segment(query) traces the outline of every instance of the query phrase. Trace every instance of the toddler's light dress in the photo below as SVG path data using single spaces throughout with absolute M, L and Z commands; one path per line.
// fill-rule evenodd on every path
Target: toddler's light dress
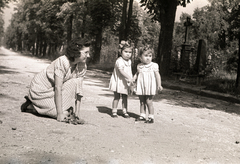
M 151 62 L 151 63 L 144 65 L 146 64 L 141 63 L 137 65 L 138 74 L 137 81 L 136 95 L 155 95 L 157 92 L 157 84 L 155 74 L 154 72 L 159 71 L 159 67 L 157 63 Z
M 62 108 L 64 112 L 72 106 L 75 111 L 75 103 L 77 95 L 83 96 L 82 85 L 83 79 L 87 69 L 86 63 L 82 71 L 78 63 L 76 67 L 73 71 L 67 57 L 65 56 L 61 56 L 55 60 L 45 69 L 40 72 L 41 73 L 36 74 L 31 83 L 30 86 L 28 97 L 31 100 L 34 107 L 40 115 L 46 115 L 55 118 L 57 117 L 56 104 L 55 106 L 54 96 L 55 92 L 54 91 L 55 82 L 54 75 L 55 75 L 63 79 L 62 94 Z
M 120 72 L 119 70 L 121 69 L 126 73 L 132 78 L 132 71 L 131 64 L 131 60 L 126 61 L 121 57 L 119 57 L 116 61 L 113 73 L 112 74 L 109 85 L 109 89 L 112 91 L 122 94 L 124 94 L 128 95 L 128 87 L 127 82 L 125 78 Z

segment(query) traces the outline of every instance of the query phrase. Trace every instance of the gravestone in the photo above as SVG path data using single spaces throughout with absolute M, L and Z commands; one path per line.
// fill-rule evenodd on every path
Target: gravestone
M 207 54 L 206 43 L 203 39 L 200 39 L 199 42 L 198 46 L 197 55 L 195 66 L 195 71 L 196 69 L 197 74 L 203 74 L 205 70 L 206 66 L 207 58 L 206 60 L 207 56 L 206 58 Z
M 180 64 L 180 71 L 185 73 L 189 71 L 190 67 L 190 55 L 192 48 L 190 44 L 188 44 L 188 39 L 189 27 L 193 25 L 192 24 L 190 21 L 191 20 L 188 16 L 187 19 L 185 23 L 184 22 L 185 30 L 185 36 L 184 40 L 185 39 L 183 44 L 182 45 L 181 53 Z
M 187 44 L 183 44 L 182 46 L 181 53 L 180 64 L 180 68 L 181 72 L 182 72 L 186 73 L 190 68 L 190 55 L 192 48 L 191 50 L 191 45 Z

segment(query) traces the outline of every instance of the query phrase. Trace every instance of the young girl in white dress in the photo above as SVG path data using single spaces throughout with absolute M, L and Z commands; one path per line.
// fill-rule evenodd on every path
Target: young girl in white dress
M 154 95 L 163 90 L 162 86 L 161 85 L 161 77 L 159 71 L 159 67 L 157 63 L 152 62 L 152 51 L 149 47 L 149 45 L 139 49 L 139 58 L 141 62 L 141 63 L 137 65 L 137 72 L 134 76 L 134 82 L 137 78 L 137 84 L 136 93 L 139 97 L 140 103 L 140 117 L 135 120 L 138 121 L 145 121 L 145 123 L 154 123 L 154 114 L 153 99 Z M 146 120 L 146 108 L 148 108 L 148 117 Z
M 131 61 L 132 49 L 131 45 L 126 41 L 121 41 L 121 44 L 119 44 L 120 49 L 119 50 L 121 55 L 116 61 L 113 73 L 112 74 L 109 85 L 109 89 L 114 92 L 114 98 L 112 104 L 112 117 L 116 118 L 117 116 L 118 118 L 117 111 L 118 103 L 120 99 L 120 96 L 122 96 L 122 109 L 123 115 L 125 118 L 129 118 L 129 116 L 127 112 L 127 101 L 128 97 L 129 85 L 132 81 L 133 76 L 132 75 Z

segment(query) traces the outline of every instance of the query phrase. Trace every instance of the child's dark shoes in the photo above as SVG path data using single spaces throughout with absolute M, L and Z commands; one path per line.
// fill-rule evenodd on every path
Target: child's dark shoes
M 145 121 L 147 120 L 143 117 L 141 116 L 135 119 L 137 120 L 134 120 L 139 122 L 141 121 Z
M 126 118 L 130 118 L 130 116 L 126 113 L 122 115 L 124 116 L 122 117 Z
M 147 123 L 149 124 L 154 123 L 154 119 L 150 118 L 147 118 L 149 119 L 144 122 Z
M 118 118 L 118 117 L 117 113 L 112 113 L 112 117 L 114 118 Z

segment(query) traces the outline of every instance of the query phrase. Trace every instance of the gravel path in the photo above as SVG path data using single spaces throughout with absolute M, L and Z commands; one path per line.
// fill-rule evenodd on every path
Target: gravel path
M 82 117 L 87 123 L 83 125 L 73 125 L 59 122 L 50 118 L 36 116 L 32 114 L 20 112 L 20 106 L 25 101 L 23 97 L 27 94 L 30 82 L 34 75 L 48 65 L 49 61 L 21 55 L 5 49 L 1 46 L 0 51 L 0 138 L 0 163 L 19 164 L 26 164 L 24 163 L 37 164 L 41 163 L 48 164 L 163 164 L 167 163 L 172 164 L 236 164 L 240 163 L 240 105 L 220 100 L 203 97 L 197 95 L 175 90 L 165 89 L 163 93 L 156 96 L 154 100 L 155 114 L 155 124 L 136 123 L 135 120 L 139 113 L 139 101 L 137 96 L 129 96 L 129 110 L 131 118 L 127 120 L 120 115 L 116 120 L 110 117 L 111 104 L 113 97 L 113 93 L 108 90 L 108 84 L 110 75 L 98 70 L 89 70 L 84 83 L 84 94 L 81 111 Z M 121 106 L 119 103 L 119 115 Z

